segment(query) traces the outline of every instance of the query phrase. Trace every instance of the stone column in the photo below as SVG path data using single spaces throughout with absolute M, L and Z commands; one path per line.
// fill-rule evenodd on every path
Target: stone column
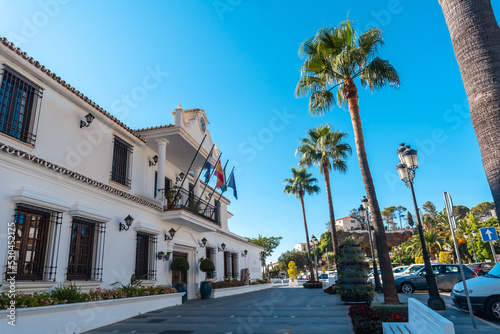
M 158 190 L 163 189 L 164 192 L 164 190 L 166 167 L 166 147 L 169 142 L 168 140 L 164 139 L 158 139 L 156 141 L 158 145 L 158 163 L 157 182 L 157 186 Z

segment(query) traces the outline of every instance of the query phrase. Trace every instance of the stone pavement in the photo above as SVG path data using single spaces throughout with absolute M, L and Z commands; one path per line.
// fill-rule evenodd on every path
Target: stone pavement
M 340 302 L 337 295 L 331 295 L 324 293 L 322 289 L 291 288 L 281 284 L 276 284 L 273 288 L 251 293 L 215 299 L 203 300 L 189 300 L 183 305 L 163 309 L 147 313 L 110 325 L 93 330 L 87 333 L 102 334 L 116 333 L 159 334 L 246 334 L 291 333 L 311 334 L 318 333 L 353 333 L 351 321 L 348 315 L 348 306 Z

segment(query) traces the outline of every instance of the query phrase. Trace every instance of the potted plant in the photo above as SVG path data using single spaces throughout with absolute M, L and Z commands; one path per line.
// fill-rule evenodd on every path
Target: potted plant
M 176 257 L 178 258 L 174 258 L 171 264 L 171 270 L 174 271 L 180 271 L 182 272 L 187 271 L 191 268 L 190 267 L 189 263 L 186 258 L 182 257 Z M 182 301 L 185 302 L 187 298 L 187 287 L 185 282 L 177 282 L 179 283 L 174 283 L 174 286 L 178 292 L 186 292 L 182 298 Z
M 166 191 L 165 196 L 167 199 L 168 204 L 171 205 L 176 206 L 179 200 L 182 199 L 182 192 L 178 190 L 180 189 L 180 188 L 176 182 L 174 186 Z
M 212 282 L 206 280 L 201 282 L 200 289 L 201 298 L 204 299 L 209 299 L 211 295 L 212 291 Z M 212 260 L 208 258 L 206 258 L 201 261 L 200 266 L 200 270 L 203 272 L 207 273 L 214 272 L 215 270 L 215 266 Z
M 158 260 L 162 260 L 164 258 L 165 254 L 165 252 L 161 251 L 160 250 L 157 254 L 157 256 Z

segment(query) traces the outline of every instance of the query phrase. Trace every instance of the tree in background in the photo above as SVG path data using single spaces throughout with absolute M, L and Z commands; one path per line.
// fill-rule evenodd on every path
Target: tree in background
M 406 217 L 407 208 L 404 207 L 400 205 L 398 205 L 395 210 L 395 218 L 396 216 L 399 220 L 400 224 L 400 228 L 403 229 L 402 220 L 403 219 Z
M 296 264 L 297 268 L 302 271 L 308 264 L 308 257 L 306 252 L 299 252 L 294 250 L 292 251 L 288 251 L 284 253 L 282 253 L 278 259 L 279 266 L 280 270 L 287 270 L 289 263 L 292 261 Z
M 408 225 L 412 228 L 415 226 L 415 222 L 414 222 L 412 214 L 409 211 L 407 214 L 407 221 Z
M 297 267 L 294 261 L 290 261 L 288 264 L 288 275 L 291 281 L 293 281 L 296 275 L 298 274 Z
M 427 216 L 433 219 L 437 214 L 436 206 L 431 202 L 429 200 L 422 205 L 422 210 L 423 208 L 424 212 L 423 216 Z
M 457 221 L 465 219 L 470 210 L 468 207 L 462 205 L 458 205 L 453 207 L 453 213 Z
M 310 239 L 309 239 L 307 223 L 305 211 L 304 198 L 304 194 L 315 194 L 319 193 L 320 189 L 316 184 L 318 179 L 312 177 L 312 173 L 308 173 L 306 168 L 297 168 L 291 167 L 292 174 L 292 178 L 285 179 L 285 186 L 283 192 L 289 195 L 294 194 L 296 198 L 300 199 L 302 209 L 306 238 L 307 252 L 309 261 L 309 265 L 311 274 L 311 280 L 315 281 L 314 275 L 313 264 L 311 257 Z
M 362 222 L 362 220 L 359 214 L 359 213 L 358 209 L 354 208 L 350 210 L 349 217 L 354 218 L 361 222 Z
M 347 158 L 352 152 L 350 145 L 344 141 L 348 134 L 337 131 L 332 131 L 330 124 L 326 124 L 314 129 L 310 129 L 306 138 L 301 139 L 299 147 L 297 149 L 297 153 L 301 155 L 299 166 L 318 166 L 325 179 L 325 187 L 327 195 L 330 223 L 331 224 L 330 231 L 332 236 L 334 251 L 338 256 L 339 248 L 335 225 L 335 219 L 330 180 L 330 171 L 334 170 L 344 174 L 347 172 Z
M 388 250 L 384 226 L 376 193 L 367 158 L 361 121 L 357 88 L 355 79 L 359 78 L 362 86 L 367 87 L 372 91 L 381 89 L 385 86 L 399 87 L 400 82 L 398 74 L 392 65 L 386 60 L 381 59 L 377 55 L 380 48 L 384 44 L 381 30 L 374 27 L 359 35 L 355 31 L 350 20 L 342 21 L 337 27 L 321 28 L 315 35 L 302 43 L 299 50 L 299 54 L 304 60 L 301 70 L 301 77 L 296 89 L 296 96 L 309 96 L 309 110 L 314 115 L 321 115 L 334 108 L 336 103 L 341 107 L 349 109 L 355 137 L 355 142 L 361 174 L 373 219 L 373 223 L 380 262 L 384 288 L 384 303 L 389 304 L 400 304 L 393 275 Z M 337 89 L 336 95 L 331 91 Z
M 396 208 L 395 206 L 385 207 L 384 209 L 381 213 L 383 218 L 389 229 L 389 225 L 394 230 L 395 223 L 394 222 L 395 215 L 394 214 Z
M 279 246 L 280 242 L 281 239 L 282 241 L 282 237 L 263 237 L 263 236 L 259 234 L 257 238 L 247 238 L 248 240 L 249 241 L 265 249 L 266 254 L 271 255 L 275 249 Z
M 495 206 L 493 202 L 482 202 L 471 209 L 472 212 L 474 216 L 479 217 L 484 217 L 491 216 L 491 210 L 495 209 Z
M 483 165 L 496 206 L 500 208 L 500 139 L 500 88 L 498 81 L 500 74 L 500 30 L 493 11 L 490 0 L 439 0 L 449 30 L 454 52 L 459 66 L 469 104 L 471 119 L 480 148 Z

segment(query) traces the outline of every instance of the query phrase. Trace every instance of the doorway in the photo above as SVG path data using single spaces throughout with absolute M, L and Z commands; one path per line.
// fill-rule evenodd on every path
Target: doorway
M 172 283 L 174 284 L 183 282 L 187 284 L 188 282 L 187 271 L 172 271 Z M 188 255 L 187 253 L 177 252 L 173 252 L 173 259 L 180 257 L 184 257 L 184 258 L 188 259 Z

